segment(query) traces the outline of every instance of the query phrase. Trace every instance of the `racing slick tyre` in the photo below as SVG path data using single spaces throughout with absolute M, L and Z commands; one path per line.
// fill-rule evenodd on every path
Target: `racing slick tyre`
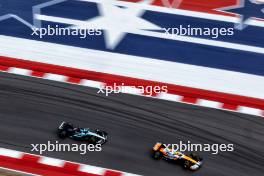
M 184 161 L 183 167 L 185 168 L 183 169 L 190 169 L 191 165 L 191 162 L 189 161 Z
M 96 144 L 101 144 L 101 145 L 107 142 L 107 133 L 105 131 L 101 131 L 97 129 L 95 130 L 96 134 L 97 134 L 105 138 L 106 139 L 100 139 L 96 141 Z
M 67 131 L 65 130 L 60 131 L 58 132 L 58 136 L 63 139 L 67 137 Z
M 162 154 L 160 151 L 153 151 L 152 157 L 156 160 L 157 160 L 161 159 L 163 155 Z
M 92 136 L 89 141 L 89 143 L 94 144 L 96 144 L 97 141 L 97 137 L 93 136 Z
M 106 139 L 102 139 L 95 136 L 92 136 L 89 141 L 89 143 L 94 144 L 100 144 L 101 145 L 105 143 L 106 141 Z
M 197 161 L 202 161 L 203 159 L 198 155 L 194 153 L 191 153 L 190 156 L 191 158 Z
M 74 131 L 73 130 L 73 128 L 72 124 L 68 123 L 63 121 L 58 128 L 58 132 L 57 132 L 59 137 L 64 139 L 65 138 L 70 134 L 70 132 Z

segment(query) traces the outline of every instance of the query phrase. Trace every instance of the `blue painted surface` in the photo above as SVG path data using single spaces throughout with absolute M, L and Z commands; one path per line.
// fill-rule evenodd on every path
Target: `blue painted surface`
M 108 50 L 105 46 L 104 36 L 89 36 L 85 39 L 80 39 L 79 36 L 46 36 L 41 39 L 35 36 L 31 36 L 32 30 L 21 23 L 11 18 L 0 22 L 0 35 L 5 35 L 50 42 L 80 47 L 120 53 L 154 58 L 158 59 L 195 65 L 216 68 L 264 76 L 264 55 L 255 53 L 209 46 L 162 39 L 136 35 L 128 34 L 125 37 L 114 50 Z M 234 24 L 223 22 L 180 16 L 148 11 L 141 17 L 161 27 L 175 27 L 191 25 L 192 27 L 227 28 L 232 28 Z M 99 13 L 96 4 L 92 3 L 79 2 L 75 1 L 68 1 L 42 9 L 41 13 L 47 15 L 82 20 L 87 20 L 98 16 Z M 264 47 L 264 41 L 263 28 L 258 27 L 249 26 L 242 31 L 236 30 L 233 36 L 223 36 L 213 40 L 223 41 L 249 45 L 253 46 Z M 29 0 L 25 1 L 15 0 L 9 0 L 7 4 L 5 0 L 0 0 L 0 16 L 9 13 L 15 13 L 29 22 L 32 22 L 32 6 L 44 2 L 49 2 L 42 0 Z M 43 27 L 50 25 L 64 27 L 68 27 L 68 25 L 48 22 L 43 22 Z M 247 8 L 248 12 L 255 9 Z M 208 36 L 203 38 L 211 39 Z

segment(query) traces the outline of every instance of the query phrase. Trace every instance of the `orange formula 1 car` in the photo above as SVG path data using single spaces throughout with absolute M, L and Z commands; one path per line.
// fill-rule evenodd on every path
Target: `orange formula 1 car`
M 179 151 L 174 151 L 171 149 L 166 147 L 164 144 L 160 143 L 156 143 L 152 151 L 152 157 L 157 160 L 162 159 L 164 159 L 168 161 L 175 161 L 175 163 L 178 163 L 184 167 L 184 168 L 192 170 L 198 170 L 202 165 L 202 158 L 199 157 L 199 156 L 192 153 L 190 155 L 186 155 Z

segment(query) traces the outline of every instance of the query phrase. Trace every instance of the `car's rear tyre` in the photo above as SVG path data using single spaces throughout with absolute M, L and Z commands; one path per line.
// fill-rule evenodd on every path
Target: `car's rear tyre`
M 67 137 L 67 131 L 65 130 L 60 131 L 58 132 L 58 136 L 63 139 Z
M 184 161 L 183 167 L 185 168 L 183 169 L 190 169 L 191 165 L 191 162 L 189 161 Z
M 90 145 L 91 144 L 95 144 L 93 145 L 97 144 L 98 139 L 97 138 L 96 136 L 91 136 L 89 140 Z
M 152 157 L 156 160 L 158 160 L 162 158 L 162 156 L 163 156 L 161 152 L 157 151 L 153 151 L 153 153 Z

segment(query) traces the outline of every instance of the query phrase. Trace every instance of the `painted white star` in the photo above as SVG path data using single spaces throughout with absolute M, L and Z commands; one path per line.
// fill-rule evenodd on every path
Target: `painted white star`
M 113 49 L 117 46 L 127 33 L 132 31 L 143 30 L 162 30 L 160 27 L 152 23 L 141 18 L 145 11 L 146 10 L 127 7 L 123 7 L 121 8 L 115 5 L 114 4 L 114 0 L 109 0 L 102 3 L 98 3 L 98 7 L 100 15 L 99 17 L 96 17 L 86 21 L 86 22 L 76 26 L 71 27 L 73 28 L 84 29 L 104 29 L 104 35 L 107 49 Z M 150 3 L 154 0 L 144 0 L 140 3 Z

